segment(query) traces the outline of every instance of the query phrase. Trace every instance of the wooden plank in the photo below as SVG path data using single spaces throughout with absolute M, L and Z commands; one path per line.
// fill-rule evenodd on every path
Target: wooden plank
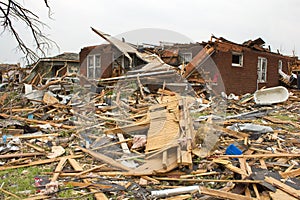
M 252 198 L 251 197 L 251 192 L 248 186 L 247 186 L 245 190 L 245 196 Z
M 24 143 L 24 144 L 40 152 L 44 153 L 45 151 L 46 150 L 42 148 L 35 145 L 31 144 L 27 142 Z
M 278 119 L 274 117 L 268 116 L 264 116 L 263 119 L 265 119 L 272 122 L 272 123 L 281 124 L 288 124 L 292 125 L 297 128 L 300 128 L 300 124 L 299 124 L 295 122 L 283 120 Z
M 240 200 L 252 200 L 253 198 L 229 192 L 218 190 L 210 189 L 203 187 L 200 186 L 201 195 L 202 194 L 203 194 L 219 198 L 223 199 Z
M 231 136 L 239 139 L 245 139 L 243 138 L 250 136 L 246 133 L 240 132 L 225 128 L 221 127 L 217 127 L 217 131 L 218 130 Z
M 267 182 L 280 189 L 296 198 L 300 199 L 300 190 L 297 190 L 289 186 L 274 178 L 270 177 L 265 177 L 265 179 L 263 179 Z
M 131 154 L 131 153 L 128 147 L 127 143 L 123 142 L 125 139 L 123 135 L 124 134 L 118 133 L 117 132 L 117 137 L 118 137 L 120 144 L 121 142 L 121 147 L 124 153 L 127 154 Z
M 121 169 L 122 169 L 126 171 L 130 171 L 132 169 L 128 167 L 123 165 L 122 164 L 107 156 L 106 156 L 103 154 L 86 149 L 82 147 L 77 147 L 80 149 L 84 152 L 89 154 L 93 157 L 102 161 L 108 164 L 118 168 Z
M 190 167 L 192 167 L 192 165 L 193 165 L 191 152 L 187 151 L 181 151 L 181 165 L 186 165 Z
M 298 199 L 285 192 L 279 189 L 277 189 L 276 192 L 269 192 L 270 197 L 271 195 L 272 200 L 296 200 Z
M 73 168 L 75 171 L 83 171 L 83 169 L 80 165 L 76 160 L 72 158 L 68 158 L 68 160 L 70 164 Z
M 25 157 L 30 157 L 37 156 L 46 155 L 43 153 L 18 153 L 14 154 L 8 154 L 0 155 L 0 159 L 14 158 Z
M 177 115 L 178 113 L 178 101 L 176 96 L 165 96 L 164 99 L 165 102 L 168 102 L 167 107 L 167 109 L 165 109 L 155 110 L 152 106 L 148 109 L 152 110 L 149 113 L 151 122 L 150 125 L 147 138 L 146 150 L 145 151 L 147 152 L 166 147 L 173 143 L 177 143 L 177 139 L 178 139 L 180 135 L 179 129 L 179 125 L 177 121 L 178 119 Z
M 232 171 L 242 175 L 246 177 L 249 175 L 243 170 L 239 168 L 234 166 L 235 165 L 232 165 L 230 161 L 227 160 L 215 159 L 212 161 L 219 164 L 222 164 L 227 168 Z
M 112 186 L 110 185 L 104 184 L 100 184 L 92 183 L 88 181 L 89 182 L 81 182 L 67 181 L 69 182 L 64 182 L 65 185 L 71 185 L 75 187 L 97 187 L 101 189 L 105 189 L 112 188 Z M 84 180 L 86 180 L 85 178 Z
M 147 119 L 146 121 L 141 122 L 120 127 L 118 127 L 111 129 L 104 130 L 104 133 L 107 134 L 125 133 L 128 133 L 138 131 L 144 130 L 149 128 L 150 123 Z
M 260 195 L 258 189 L 257 190 L 257 185 L 256 184 L 252 184 L 253 188 L 254 191 L 257 199 L 260 199 Z
M 218 157 L 223 158 L 266 158 L 283 157 L 300 157 L 300 154 L 294 154 L 284 153 L 270 154 L 266 153 L 268 154 L 260 154 L 244 155 L 221 155 Z
M 12 116 L 2 113 L 1 112 L 0 116 L 4 118 L 10 118 L 16 120 L 23 121 L 28 123 L 39 124 L 49 124 L 54 127 L 68 129 L 74 129 L 77 127 L 75 126 L 71 126 L 62 124 L 58 124 L 50 121 L 44 121 L 32 119 L 24 118 L 17 116 Z
M 10 192 L 5 190 L 2 188 L 0 188 L 0 191 L 4 193 L 17 199 L 22 199 L 20 197 Z
M 259 159 L 260 164 L 262 169 L 267 169 L 266 163 L 265 163 L 264 159 Z
M 24 134 L 24 129 L 16 129 L 2 128 L 2 134 L 13 135 L 20 135 Z
M 96 166 L 92 168 L 81 172 L 77 174 L 77 176 L 81 176 L 90 172 L 92 172 L 103 167 L 104 166 L 108 165 L 106 164 L 101 164 L 103 165 Z
M 54 136 L 55 137 L 60 135 L 56 133 L 52 133 L 54 134 L 49 134 L 33 135 L 24 135 L 9 137 L 7 137 L 7 140 L 10 140 L 15 138 L 24 139 L 33 139 L 46 137 L 50 137 Z
M 95 193 L 94 195 L 96 200 L 108 200 L 108 199 L 105 194 L 100 191 L 93 188 L 89 188 L 90 191 Z M 90 181 L 87 179 L 82 180 L 84 181 L 84 183 L 90 184 Z
M 247 183 L 251 184 L 255 183 L 260 184 L 258 183 L 263 183 L 263 180 L 234 180 L 230 179 L 226 180 L 220 179 L 189 179 L 173 178 L 157 177 L 153 177 L 156 179 L 162 181 L 170 181 L 187 182 L 193 183 L 204 182 L 215 182 L 230 183 L 228 182 L 237 183 Z
M 293 178 L 299 176 L 300 176 L 300 168 L 297 169 L 293 170 L 292 170 L 285 172 L 280 173 L 283 178 L 287 178 L 288 177 Z
M 0 167 L 0 171 L 3 170 L 13 169 L 26 167 L 38 165 L 46 164 L 60 161 L 61 158 L 80 158 L 84 156 L 82 155 L 76 155 L 72 156 L 69 156 L 57 158 L 48 159 L 36 161 L 31 162 L 27 164 L 18 165 L 12 166 L 2 166 Z
M 240 167 L 243 172 L 248 175 L 247 173 L 246 164 L 246 159 L 244 158 L 239 158 Z M 244 179 L 248 176 L 243 175 L 242 174 L 242 179 Z
M 64 157 L 62 158 L 61 158 L 55 170 L 55 174 L 54 172 L 52 179 L 51 178 L 51 182 L 55 182 L 58 178 L 59 176 L 59 172 L 62 171 L 63 168 L 66 162 L 66 160 L 69 158 Z

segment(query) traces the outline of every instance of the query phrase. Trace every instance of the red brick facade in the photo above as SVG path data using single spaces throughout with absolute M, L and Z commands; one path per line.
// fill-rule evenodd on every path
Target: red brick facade
M 288 62 L 293 60 L 292 58 L 287 56 L 282 56 L 282 55 L 269 52 L 255 50 L 247 47 L 238 46 L 219 43 L 215 43 L 216 51 L 211 57 L 217 66 L 222 78 L 225 88 L 227 94 L 231 93 L 238 94 L 252 93 L 259 89 L 263 87 L 273 87 L 279 85 L 279 80 L 278 65 L 280 59 L 282 62 L 282 67 L 283 71 L 287 73 L 288 69 Z M 261 57 L 267 59 L 267 79 L 265 83 L 257 83 L 257 74 L 258 58 Z M 240 52 L 243 56 L 243 65 L 240 67 L 232 66 L 232 52 Z

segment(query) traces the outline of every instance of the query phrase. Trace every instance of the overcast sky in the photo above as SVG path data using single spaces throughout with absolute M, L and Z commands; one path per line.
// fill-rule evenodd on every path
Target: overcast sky
M 300 17 L 300 1 L 296 0 L 242 0 L 211 0 L 207 1 L 197 0 L 184 0 L 186 1 L 174 0 L 170 1 L 164 0 L 153 0 L 149 1 L 135 0 L 116 0 L 112 1 L 92 0 L 49 0 L 52 14 L 52 19 L 48 19 L 48 10 L 44 5 L 42 0 L 22 0 L 23 4 L 35 13 L 39 15 L 42 21 L 48 24 L 49 28 L 43 28 L 46 34 L 59 45 L 60 49 L 49 52 L 49 56 L 65 52 L 75 52 L 79 53 L 81 48 L 92 45 L 100 44 L 104 41 L 90 30 L 90 26 L 112 35 L 118 35 L 126 32 L 135 33 L 137 41 L 133 41 L 132 34 L 125 36 L 126 40 L 134 43 L 149 42 L 154 41 L 139 41 L 145 37 L 158 38 L 158 41 L 174 42 L 174 38 L 180 39 L 189 38 L 188 40 L 195 42 L 208 41 L 212 33 L 218 37 L 223 37 L 234 42 L 241 43 L 247 40 L 261 37 L 268 44 L 275 53 L 278 48 L 283 53 L 287 55 L 292 55 L 292 51 L 295 50 L 296 55 L 300 55 L 300 29 L 298 25 Z M 0 63 L 11 63 L 20 61 L 21 54 L 15 52 L 16 43 L 9 33 L 3 33 L 0 37 Z M 21 26 L 17 26 L 18 30 L 23 34 L 27 43 L 30 44 L 32 40 L 27 33 L 28 29 Z M 156 32 L 152 30 L 168 30 Z

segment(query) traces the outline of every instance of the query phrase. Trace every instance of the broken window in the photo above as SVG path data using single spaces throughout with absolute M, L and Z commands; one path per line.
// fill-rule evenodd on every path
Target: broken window
M 258 57 L 258 64 L 257 69 L 258 77 L 258 81 L 259 83 L 263 83 L 267 81 L 267 59 L 262 57 Z
M 232 66 L 238 67 L 242 67 L 243 65 L 243 55 L 242 53 L 232 52 Z
M 99 55 L 90 55 L 89 57 L 88 55 L 87 64 L 87 77 L 90 79 L 96 79 L 101 77 L 101 56 Z
M 189 63 L 192 59 L 192 53 L 190 52 L 187 52 L 179 54 L 181 55 L 181 61 L 185 63 Z

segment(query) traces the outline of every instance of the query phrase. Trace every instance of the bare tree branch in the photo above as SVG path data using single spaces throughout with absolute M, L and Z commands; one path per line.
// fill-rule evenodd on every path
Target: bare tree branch
M 48 26 L 41 21 L 40 21 L 38 16 L 34 13 L 19 3 L 15 0 L 8 0 L 4 1 L 0 0 L 0 25 L 3 29 L 3 32 L 6 31 L 10 32 L 17 42 L 17 49 L 24 53 L 27 63 L 34 61 L 38 59 L 40 55 L 45 56 L 48 50 L 54 46 L 58 47 L 56 43 L 45 35 L 41 29 Z M 15 25 L 16 21 L 20 22 L 29 28 L 29 31 L 33 38 L 35 49 L 30 48 L 20 35 L 18 30 L 17 30 Z M 44 0 L 45 5 L 49 10 L 49 18 L 50 16 L 50 7 L 48 3 L 48 0 Z

